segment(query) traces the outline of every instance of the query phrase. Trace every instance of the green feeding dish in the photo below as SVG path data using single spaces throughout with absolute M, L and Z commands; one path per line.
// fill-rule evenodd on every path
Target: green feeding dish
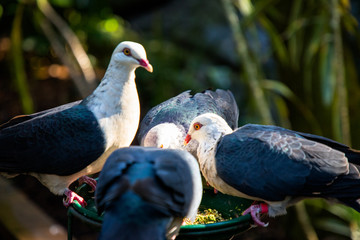
M 250 206 L 253 201 L 227 195 L 220 193 L 215 194 L 212 189 L 204 189 L 204 191 L 201 204 L 199 208 L 200 211 L 207 209 L 216 209 L 222 216 L 226 220 L 219 222 L 206 224 L 186 225 L 181 226 L 179 234 L 176 239 L 190 239 L 205 240 L 218 239 L 216 240 L 224 239 L 228 239 L 235 235 L 248 230 L 253 222 L 250 215 L 241 216 L 241 213 Z M 72 221 L 73 217 L 77 217 L 84 222 L 100 230 L 103 218 L 104 217 L 98 215 L 94 199 L 94 192 L 89 192 L 91 189 L 88 185 L 84 184 L 77 188 L 76 193 L 83 197 L 87 201 L 87 206 L 83 207 L 78 203 L 76 202 L 69 207 L 68 212 L 68 240 L 72 239 Z

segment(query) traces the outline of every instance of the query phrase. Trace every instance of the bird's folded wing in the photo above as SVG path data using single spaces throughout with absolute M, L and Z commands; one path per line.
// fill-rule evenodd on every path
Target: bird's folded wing
M 347 174 L 349 165 L 344 154 L 325 145 L 301 137 L 296 134 L 273 126 L 246 125 L 233 133 L 225 136 L 218 144 L 216 158 L 216 164 L 218 175 L 228 184 L 245 194 L 255 197 L 270 201 L 278 201 L 282 200 L 287 196 L 293 196 L 297 194 L 310 195 L 330 183 L 340 174 Z
M 128 167 L 130 167 L 136 160 L 132 154 L 127 154 L 128 149 L 122 148 L 124 149 L 119 149 L 109 156 L 107 160 L 99 177 L 99 181 L 97 182 L 97 186 L 95 194 L 95 198 L 97 207 L 99 212 L 101 212 L 106 209 L 108 203 L 111 203 L 114 199 L 122 194 L 130 187 L 130 183 L 128 179 L 124 175 L 124 173 Z
M 190 89 L 174 97 L 169 99 L 150 109 L 147 113 L 143 119 L 140 124 L 138 135 L 138 141 L 141 142 L 142 138 L 144 138 L 147 132 L 153 127 L 159 124 L 166 122 L 170 122 L 177 123 L 177 121 L 172 121 L 179 117 L 175 112 L 182 112 L 183 108 L 178 108 L 186 102 L 191 98 Z
M 353 149 L 346 145 L 338 142 L 331 139 L 316 135 L 306 133 L 298 132 L 297 133 L 305 138 L 324 144 L 328 146 L 344 153 L 350 162 L 355 164 L 360 165 L 360 151 L 355 149 Z
M 197 162 L 192 155 L 185 151 L 177 150 L 169 150 L 166 155 L 160 155 L 155 163 L 155 167 L 156 175 L 161 181 L 164 186 L 170 190 L 172 197 L 172 205 L 171 209 L 174 211 L 178 211 L 179 216 L 186 216 L 194 220 L 202 195 L 202 185 L 199 167 Z
M 53 108 L 42 111 L 36 113 L 25 115 L 19 115 L 14 117 L 8 121 L 0 125 L 0 130 L 26 121 L 52 112 L 56 112 L 67 109 L 79 104 L 82 101 L 80 100 L 78 101 L 77 101 L 66 104 Z
M 36 172 L 41 173 L 61 175 L 69 175 L 80 171 L 94 161 L 104 152 L 105 140 L 97 120 L 93 114 L 86 106 L 74 104 L 72 107 L 66 106 L 57 110 L 52 109 L 41 114 L 27 118 L 26 121 L 21 121 L 14 124 L 10 124 L 0 130 L 0 172 L 19 173 Z

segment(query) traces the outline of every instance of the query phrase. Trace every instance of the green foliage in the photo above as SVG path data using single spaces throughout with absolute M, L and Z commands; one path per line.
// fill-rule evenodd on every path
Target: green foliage
M 346 74 L 344 61 L 350 62 L 350 66 L 355 67 L 354 56 L 345 55 L 347 51 L 347 45 L 342 43 L 343 35 L 350 34 L 356 37 L 360 34 L 356 29 L 357 23 L 351 15 L 348 1 L 303 1 L 299 0 L 288 2 L 282 1 L 264 0 L 249 2 L 252 7 L 247 7 L 247 14 L 243 16 L 242 23 L 248 29 L 259 24 L 266 32 L 271 40 L 272 56 L 276 61 L 277 68 L 276 73 L 278 81 L 285 84 L 293 92 L 293 96 L 302 100 L 304 104 L 295 104 L 294 108 L 290 108 L 290 117 L 293 125 L 311 132 L 326 133 L 327 136 L 348 144 L 351 142 L 349 123 L 349 108 L 347 100 L 348 93 L 346 84 L 350 76 Z M 301 122 L 291 117 L 299 112 L 315 113 L 314 118 L 308 114 L 305 120 Z M 332 116 L 331 126 L 323 125 L 319 128 L 321 122 L 328 120 L 328 116 Z M 238 4 L 239 12 L 244 12 L 242 5 Z M 251 54 L 258 59 L 262 58 L 255 52 Z M 357 72 L 355 68 L 349 71 Z M 347 33 L 346 29 L 352 29 Z M 289 14 L 282 14 L 289 11 Z M 325 115 L 324 111 L 329 111 Z
M 271 41 L 272 57 L 276 63 L 276 80 L 261 80 L 259 86 L 267 97 L 267 101 L 272 102 L 273 115 L 277 123 L 286 127 L 292 126 L 296 129 L 324 135 L 349 145 L 354 142 L 357 147 L 360 143 L 356 133 L 351 135 L 350 124 L 351 119 L 357 118 L 358 97 L 353 95 L 354 91 L 358 91 L 356 57 L 351 52 L 351 45 L 346 43 L 347 37 L 359 39 L 359 31 L 356 20 L 351 14 L 348 1 L 304 1 L 300 0 L 288 1 L 258 0 L 240 4 L 239 1 L 223 1 L 237 6 L 241 15 L 240 20 L 243 28 L 250 32 L 259 24 L 268 35 Z M 337 205 L 329 205 L 321 201 L 312 200 L 306 202 L 318 211 L 323 210 L 329 211 L 324 218 L 323 213 L 319 215 L 309 212 L 310 219 L 318 219 L 308 226 L 308 221 L 302 220 L 305 208 L 298 211 L 299 220 L 308 239 L 318 239 L 316 234 L 320 231 L 326 231 L 346 237 L 354 237 L 359 231 L 359 213 L 348 208 Z M 250 55 L 257 59 L 253 62 L 260 62 L 261 56 L 254 50 Z M 260 67 L 257 76 L 266 75 Z M 239 43 L 236 34 L 233 38 Z M 350 119 L 349 112 L 353 113 Z M 356 123 L 355 129 L 359 127 Z

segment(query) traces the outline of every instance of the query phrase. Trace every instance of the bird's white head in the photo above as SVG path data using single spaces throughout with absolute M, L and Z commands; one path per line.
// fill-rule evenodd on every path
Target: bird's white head
M 181 147 L 182 140 L 183 140 L 185 135 L 185 131 L 183 129 L 183 134 L 182 132 L 175 124 L 171 123 L 163 123 L 157 125 L 150 129 L 144 138 L 143 141 L 142 145 L 146 147 L 156 147 L 168 149 L 168 148 L 173 149 L 177 149 Z
M 112 56 L 112 60 L 110 61 L 115 61 L 115 63 L 118 63 L 124 66 L 127 66 L 131 68 L 143 67 L 144 68 L 148 71 L 150 72 L 154 71 L 152 66 L 149 62 L 147 58 L 146 52 L 143 46 L 140 44 L 134 42 L 128 41 L 124 41 L 119 44 L 115 49 Z
M 194 118 L 190 125 L 190 127 L 184 141 L 184 145 L 188 145 L 189 141 L 193 139 L 199 142 L 199 143 L 213 139 L 217 141 L 222 135 L 228 134 L 232 132 L 232 130 L 224 119 L 218 115 L 213 113 L 205 113 Z

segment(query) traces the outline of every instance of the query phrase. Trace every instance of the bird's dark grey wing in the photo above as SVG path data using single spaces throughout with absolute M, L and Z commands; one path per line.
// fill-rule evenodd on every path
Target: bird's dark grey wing
M 105 142 L 103 134 L 94 115 L 86 106 L 74 104 L 71 108 L 66 107 L 57 111 L 52 110 L 18 123 L 9 125 L 0 130 L 0 172 L 17 173 L 23 173 L 32 172 L 61 175 L 69 175 L 78 172 L 87 166 L 95 160 L 104 152 Z
M 175 215 L 184 217 L 195 202 L 200 203 L 202 193 L 202 189 L 200 173 L 197 162 L 192 155 L 185 151 L 165 149 L 149 148 L 135 146 L 128 148 L 122 148 L 115 151 L 108 158 L 100 174 L 96 192 L 96 198 L 97 204 L 100 209 L 104 209 L 106 203 L 123 193 L 129 186 L 129 180 L 132 182 L 131 187 L 132 191 L 148 202 L 155 208 L 169 216 Z
M 141 142 L 142 138 L 144 138 L 147 132 L 153 127 L 159 124 L 167 122 L 172 122 L 176 123 L 175 119 L 179 117 L 183 109 L 178 107 L 182 105 L 189 100 L 188 99 L 192 97 L 189 90 L 169 99 L 150 109 L 145 116 L 141 122 L 139 127 L 138 134 L 138 141 Z
M 66 104 L 53 108 L 42 111 L 35 113 L 27 115 L 21 115 L 13 117 L 13 118 L 6 122 L 0 125 L 0 130 L 6 128 L 20 123 L 34 118 L 39 116 L 47 114 L 51 112 L 58 112 L 72 107 L 79 104 L 82 101 L 80 100 L 78 101 L 77 101 Z
M 271 201 L 281 201 L 287 196 L 310 196 L 315 192 L 321 192 L 321 189 L 331 183 L 339 176 L 348 172 L 349 166 L 346 158 L 344 154 L 323 144 L 306 139 L 297 134 L 278 127 L 248 124 L 240 128 L 233 133 L 225 136 L 218 144 L 216 158 L 216 165 L 219 176 L 227 183 L 238 190 L 248 195 Z
M 144 199 L 149 202 L 155 205 L 164 212 L 169 212 L 169 215 L 173 215 L 183 217 L 187 215 L 195 202 L 200 203 L 202 192 L 201 180 L 199 171 L 196 160 L 188 152 L 179 150 L 157 150 L 153 157 L 155 161 L 154 166 L 155 174 L 156 178 L 150 179 L 144 179 L 138 187 L 134 186 L 134 191 Z M 199 206 L 195 206 L 196 210 Z
M 131 166 L 136 160 L 136 156 L 135 156 L 125 148 L 123 148 L 115 151 L 110 155 L 105 163 L 103 168 L 100 174 L 95 194 L 95 199 L 98 210 L 99 213 L 104 211 L 111 202 L 116 198 L 122 194 L 130 187 L 130 183 L 128 178 L 124 178 L 123 175 L 127 168 Z
M 218 110 L 216 113 L 224 118 L 228 124 L 232 129 L 238 129 L 239 110 L 235 99 L 231 91 L 227 90 L 217 89 L 214 91 L 207 90 L 203 93 L 211 97 L 215 102 Z

